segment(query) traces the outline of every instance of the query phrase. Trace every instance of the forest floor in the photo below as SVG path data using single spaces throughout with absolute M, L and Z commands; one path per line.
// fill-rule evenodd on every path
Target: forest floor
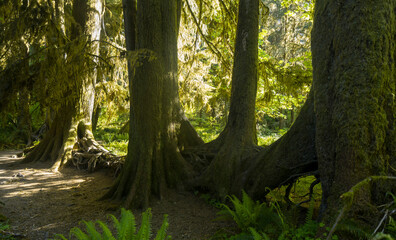
M 60 172 L 56 173 L 49 170 L 47 165 L 42 163 L 30 164 L 20 164 L 21 159 L 16 158 L 17 151 L 0 151 L 0 214 L 8 218 L 11 226 L 10 232 L 24 236 L 22 239 L 35 240 L 41 240 L 53 238 L 55 234 L 62 234 L 67 237 L 70 229 L 76 226 L 85 229 L 80 223 L 81 220 L 99 220 L 111 224 L 107 215 L 112 214 L 119 218 L 120 212 L 118 204 L 107 201 L 97 201 L 101 196 L 108 190 L 115 178 L 110 171 L 105 169 L 90 173 L 70 167 L 66 167 Z M 230 226 L 230 223 L 215 221 L 217 209 L 212 206 L 206 201 L 198 196 L 188 192 L 170 192 L 168 196 L 161 201 L 153 201 L 152 206 L 152 224 L 154 234 L 163 221 L 163 215 L 168 214 L 169 227 L 168 232 L 174 239 L 208 239 L 219 230 Z M 141 210 L 133 210 L 136 220 L 140 220 Z

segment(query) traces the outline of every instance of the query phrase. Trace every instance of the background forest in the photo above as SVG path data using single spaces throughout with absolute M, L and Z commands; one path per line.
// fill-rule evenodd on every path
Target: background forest
M 27 9 L 10 2 L 2 6 L 2 24 L 5 30 L 3 35 L 2 80 L 2 131 L 0 143 L 3 148 L 22 147 L 40 139 L 48 125 L 50 112 L 57 108 L 56 98 L 60 95 L 62 79 L 66 75 L 58 74 L 76 68 L 80 63 L 75 62 L 65 65 L 62 59 L 48 59 L 48 53 L 54 58 L 61 53 L 73 48 L 75 43 L 54 37 L 71 26 L 54 26 L 56 16 L 51 12 L 56 6 L 50 6 L 46 3 L 32 2 Z M 226 123 L 231 91 L 231 78 L 238 5 L 236 1 L 225 1 L 209 3 L 192 1 L 184 3 L 178 43 L 180 98 L 186 113 L 196 129 L 206 142 L 215 138 Z M 310 33 L 312 26 L 313 3 L 307 2 L 266 1 L 260 17 L 259 58 L 259 85 L 256 106 L 257 126 L 260 145 L 268 145 L 288 129 L 294 120 L 306 98 L 312 79 L 312 70 L 310 52 Z M 104 146 L 118 154 L 125 155 L 128 136 L 129 98 L 126 59 L 126 51 L 121 1 L 115 2 L 109 1 L 103 6 L 99 55 L 87 55 L 80 61 L 87 61 L 98 71 L 95 89 L 95 107 L 93 121 L 94 136 L 103 141 Z M 66 3 L 64 11 L 63 24 L 67 24 L 72 18 L 72 3 Z M 21 64 L 28 64 L 25 72 L 21 71 Z M 53 34 L 54 43 L 50 42 L 48 34 Z M 20 89 L 13 86 L 23 86 L 25 93 Z
M 140 228 L 135 229 L 135 219 L 131 212 L 122 208 L 119 218 L 112 216 L 114 228 L 103 222 L 84 222 L 86 229 L 73 228 L 70 233 L 78 239 L 150 239 L 151 206 L 154 201 L 165 198 L 172 189 L 192 192 L 217 209 L 221 219 L 234 221 L 233 231 L 221 229 L 210 239 L 396 239 L 396 223 L 392 215 L 396 214 L 395 181 L 396 156 L 395 101 L 396 72 L 395 68 L 396 4 L 393 0 L 370 1 L 356 0 L 340 3 L 324 0 L 166 0 L 4 0 L 0 5 L 0 149 L 22 149 L 21 162 L 25 164 L 45 162 L 52 171 L 61 171 L 65 167 L 71 166 L 91 172 L 101 168 L 109 168 L 117 177 L 101 199 L 119 204 L 128 209 L 149 209 L 143 213 Z M 168 220 L 166 215 L 155 239 L 167 239 Z M 10 226 L 2 222 L 0 236 L 10 240 L 17 236 L 7 232 Z M 61 234 L 54 238 L 65 239 Z

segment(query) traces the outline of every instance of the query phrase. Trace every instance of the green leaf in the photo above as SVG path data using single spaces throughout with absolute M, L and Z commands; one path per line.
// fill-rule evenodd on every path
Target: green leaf
M 101 234 L 96 230 L 95 225 L 93 222 L 89 221 L 90 222 L 83 221 L 86 227 L 87 232 L 90 238 L 96 240 L 101 240 L 102 238 Z
M 88 240 L 92 239 L 79 228 L 77 227 L 75 227 L 71 229 L 70 233 L 71 237 L 73 235 L 79 240 Z
M 142 215 L 142 219 L 141 224 L 139 231 L 137 235 L 137 239 L 140 240 L 148 240 L 150 239 L 151 231 L 151 210 L 149 207 Z
M 163 240 L 167 239 L 166 236 L 167 236 L 166 233 L 168 226 L 169 226 L 167 217 L 169 216 L 165 215 L 164 214 L 164 219 L 160 229 L 157 234 L 155 238 L 155 240 Z

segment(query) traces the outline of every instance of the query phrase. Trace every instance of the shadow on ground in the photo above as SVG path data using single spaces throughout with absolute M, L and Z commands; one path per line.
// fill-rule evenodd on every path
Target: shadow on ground
M 92 173 L 67 167 L 60 172 L 51 172 L 45 163 L 31 164 L 20 164 L 20 159 L 16 158 L 17 151 L 1 151 L 0 156 L 0 201 L 5 204 L 0 209 L 0 213 L 8 218 L 12 227 L 12 232 L 25 235 L 28 240 L 38 240 L 51 238 L 57 233 L 67 236 L 70 229 L 75 226 L 79 226 L 80 220 L 101 220 L 108 223 L 110 222 L 106 215 L 111 214 L 118 216 L 120 211 L 117 204 L 107 201 L 97 201 L 108 189 L 114 180 L 113 174 L 108 170 L 102 170 Z M 223 222 L 212 221 L 216 216 L 217 210 L 198 197 L 188 192 L 170 192 L 166 200 L 152 202 L 153 228 L 158 229 L 162 222 L 164 213 L 169 215 L 169 232 L 173 239 L 206 239 L 222 228 L 229 225 Z M 141 210 L 133 210 L 136 218 L 140 218 Z

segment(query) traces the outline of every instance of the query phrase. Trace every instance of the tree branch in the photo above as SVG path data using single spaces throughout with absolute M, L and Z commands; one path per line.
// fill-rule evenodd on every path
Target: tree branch
M 206 36 L 203 32 L 201 27 L 200 26 L 196 17 L 193 12 L 189 3 L 188 0 L 186 0 L 186 3 L 189 11 L 192 17 L 194 22 L 197 27 L 200 34 L 203 38 L 205 42 L 208 46 L 211 51 L 212 52 L 218 57 L 229 70 L 231 69 L 229 65 L 220 52 L 216 47 L 216 46 L 209 41 Z

